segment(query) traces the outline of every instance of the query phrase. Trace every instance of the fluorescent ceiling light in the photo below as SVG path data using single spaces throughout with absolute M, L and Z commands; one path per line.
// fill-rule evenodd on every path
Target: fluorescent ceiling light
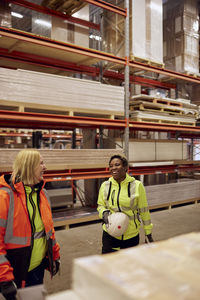
M 39 25 L 42 25 L 49 28 L 51 27 L 51 23 L 47 21 L 39 19 L 36 19 L 34 22 Z
M 98 41 L 101 41 L 102 39 L 100 36 L 91 34 L 90 35 L 89 37 L 92 39 L 94 39 Z
M 23 18 L 23 15 L 20 14 L 12 11 L 11 14 L 13 17 L 22 18 Z

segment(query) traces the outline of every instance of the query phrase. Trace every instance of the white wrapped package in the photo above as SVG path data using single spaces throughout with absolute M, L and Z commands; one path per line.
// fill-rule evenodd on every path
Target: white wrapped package
M 163 13 L 162 6 L 162 0 L 132 0 L 132 12 L 131 10 L 132 17 L 132 36 L 131 40 L 132 44 L 131 46 L 132 50 L 132 54 L 133 56 L 141 58 L 160 63 L 163 64 L 163 38 L 162 11 Z

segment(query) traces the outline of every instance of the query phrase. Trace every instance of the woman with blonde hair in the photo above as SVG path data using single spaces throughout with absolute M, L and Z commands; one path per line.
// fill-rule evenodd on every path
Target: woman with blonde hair
M 12 300 L 16 299 L 17 288 L 36 285 L 43 283 L 45 269 L 48 269 L 53 277 L 58 272 L 60 264 L 60 256 L 59 251 L 60 247 L 56 241 L 50 204 L 47 193 L 44 187 L 43 173 L 47 170 L 39 151 L 34 149 L 25 149 L 18 152 L 13 165 L 13 170 L 12 174 L 2 175 L 0 178 L 0 286 L 1 292 L 6 299 Z

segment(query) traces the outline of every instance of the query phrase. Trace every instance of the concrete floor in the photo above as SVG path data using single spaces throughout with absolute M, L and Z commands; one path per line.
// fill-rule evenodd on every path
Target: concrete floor
M 56 236 L 57 240 L 60 244 L 61 248 L 61 273 L 57 275 L 51 280 L 49 275 L 46 271 L 45 280 L 45 284 L 48 294 L 56 293 L 71 288 L 73 267 L 73 258 L 99 254 L 101 253 L 101 234 L 102 236 L 101 222 L 80 226 L 64 230 L 56 230 Z M 200 203 L 154 212 L 151 213 L 152 223 L 154 224 L 153 233 L 154 240 L 157 241 L 164 240 L 179 235 L 191 232 L 200 231 Z M 141 239 L 140 244 L 144 243 L 144 235 L 141 228 Z

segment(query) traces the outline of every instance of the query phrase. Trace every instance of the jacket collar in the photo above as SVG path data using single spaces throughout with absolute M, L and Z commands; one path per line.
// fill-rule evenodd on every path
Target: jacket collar
M 121 180 L 120 184 L 131 182 L 135 180 L 136 179 L 132 176 L 131 176 L 127 173 L 126 172 L 126 177 L 122 182 Z M 113 177 L 110 177 L 109 180 L 110 181 L 115 184 L 119 184 L 118 183 Z
M 12 175 L 10 174 L 5 174 L 7 175 L 2 175 L 1 177 L 0 184 L 3 184 L 1 185 L 6 186 L 10 188 L 14 191 L 19 191 L 17 192 L 24 191 L 24 184 L 22 182 L 14 183 L 12 179 Z M 34 188 L 36 188 L 40 190 L 44 187 L 45 183 L 43 180 L 42 181 L 35 185 Z

